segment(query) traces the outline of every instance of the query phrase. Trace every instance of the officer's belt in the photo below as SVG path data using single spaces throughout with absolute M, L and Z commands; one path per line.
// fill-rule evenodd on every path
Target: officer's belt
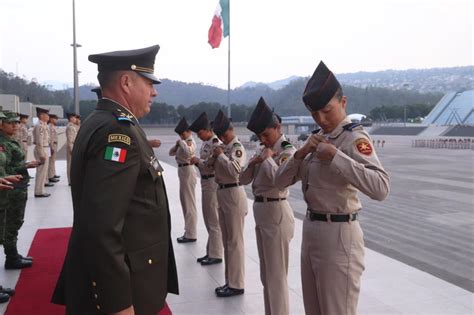
M 345 222 L 354 221 L 358 219 L 358 213 L 346 214 L 324 214 L 312 212 L 308 207 L 306 216 L 307 216 L 309 220 L 314 221 L 321 221 L 328 222 L 326 221 L 335 222 Z
M 190 163 L 178 163 L 178 167 L 183 167 L 191 165 Z
M 282 201 L 288 199 L 286 198 L 274 198 L 259 196 L 255 196 L 254 198 L 254 202 L 267 202 Z
M 228 184 L 219 184 L 219 189 L 231 188 L 234 187 L 241 186 L 241 184 L 239 183 L 232 183 Z
M 49 148 L 51 146 L 47 145 L 49 146 L 43 146 L 43 148 Z
M 201 178 L 206 180 L 207 179 L 213 178 L 216 176 L 213 174 L 209 174 L 211 175 L 201 175 Z

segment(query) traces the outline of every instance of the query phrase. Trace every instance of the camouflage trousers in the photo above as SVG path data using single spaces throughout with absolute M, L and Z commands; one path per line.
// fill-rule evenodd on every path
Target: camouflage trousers
M 16 254 L 17 253 L 16 249 L 19 230 L 23 224 L 27 199 L 27 190 L 23 189 L 19 190 L 14 190 L 6 192 L 0 192 L 0 244 L 4 244 L 4 251 L 7 256 Z

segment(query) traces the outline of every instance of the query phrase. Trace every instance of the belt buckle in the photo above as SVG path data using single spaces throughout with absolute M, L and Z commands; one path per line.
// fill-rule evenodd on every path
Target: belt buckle
M 330 213 L 326 213 L 326 221 L 327 223 L 331 223 L 332 222 L 331 218 L 331 214 Z

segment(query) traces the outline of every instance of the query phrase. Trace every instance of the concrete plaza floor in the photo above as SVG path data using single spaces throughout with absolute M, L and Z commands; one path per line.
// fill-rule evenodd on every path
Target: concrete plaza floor
M 259 276 L 259 264 L 254 229 L 254 222 L 250 198 L 249 201 L 249 212 L 246 218 L 245 232 L 246 268 L 246 283 L 244 295 L 225 299 L 217 298 L 214 293 L 214 288 L 224 282 L 223 264 L 205 267 L 196 263 L 196 258 L 204 255 L 206 240 L 206 233 L 199 205 L 198 242 L 191 244 L 176 244 L 176 238 L 182 235 L 184 226 L 179 199 L 177 169 L 173 166 L 163 163 L 172 219 L 172 234 L 177 262 L 181 295 L 169 295 L 167 300 L 174 314 L 264 314 L 263 294 Z M 371 250 L 366 249 L 366 269 L 363 275 L 361 294 L 359 304 L 359 314 L 473 314 L 474 306 L 473 294 L 461 288 L 393 259 Z M 36 198 L 32 197 L 28 200 L 25 223 L 20 232 L 19 248 L 21 253 L 26 254 L 37 230 L 43 228 L 72 226 L 72 210 L 70 190 L 67 184 L 65 161 L 58 161 L 57 166 L 61 181 L 46 191 L 53 195 L 49 198 Z M 295 236 L 291 244 L 289 275 L 291 314 L 304 314 L 301 289 L 299 260 L 301 239 L 302 221 L 296 218 Z M 14 287 L 21 272 L 0 269 L 0 284 L 9 287 Z M 197 205 L 201 204 L 199 183 L 196 189 Z M 6 310 L 6 304 L 1 304 L 0 315 Z M 33 184 L 28 193 L 33 197 Z M 4 264 L 4 258 L 1 254 L 0 264 Z

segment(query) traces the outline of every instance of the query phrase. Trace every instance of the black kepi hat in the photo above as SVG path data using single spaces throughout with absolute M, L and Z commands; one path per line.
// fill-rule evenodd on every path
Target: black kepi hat
M 212 124 L 213 131 L 214 131 L 217 136 L 222 136 L 232 125 L 231 121 L 229 120 L 222 110 L 219 110 Z
M 198 132 L 201 130 L 206 130 L 211 129 L 211 123 L 209 120 L 206 112 L 204 112 L 200 114 L 200 115 L 189 127 L 190 130 L 197 133 Z
M 89 55 L 88 60 L 94 63 L 98 64 L 98 72 L 111 71 L 118 71 L 123 70 L 134 71 L 146 78 L 150 79 L 153 83 L 158 84 L 162 82 L 154 75 L 154 68 L 155 58 L 160 48 L 159 44 L 153 46 L 140 49 L 121 51 L 116 51 L 98 54 Z
M 67 120 L 68 119 L 70 119 L 72 117 L 76 117 L 78 116 L 74 113 L 66 113 Z
M 257 105 L 253 112 L 247 125 L 247 129 L 251 130 L 253 132 L 258 135 L 265 130 L 272 121 L 277 120 L 276 116 L 270 108 L 266 103 L 262 96 L 260 98 Z
M 173 130 L 178 134 L 180 134 L 188 130 L 189 130 L 189 126 L 185 118 L 186 117 L 182 117 L 180 121 L 178 123 L 175 129 Z
M 321 109 L 328 104 L 337 91 L 341 86 L 340 84 L 332 72 L 326 66 L 323 61 L 321 61 L 308 82 L 304 91 L 303 96 L 303 101 L 309 111 L 317 111 Z
M 42 108 L 38 107 L 36 107 L 36 112 L 38 117 L 41 113 L 49 114 L 49 110 L 47 109 Z

